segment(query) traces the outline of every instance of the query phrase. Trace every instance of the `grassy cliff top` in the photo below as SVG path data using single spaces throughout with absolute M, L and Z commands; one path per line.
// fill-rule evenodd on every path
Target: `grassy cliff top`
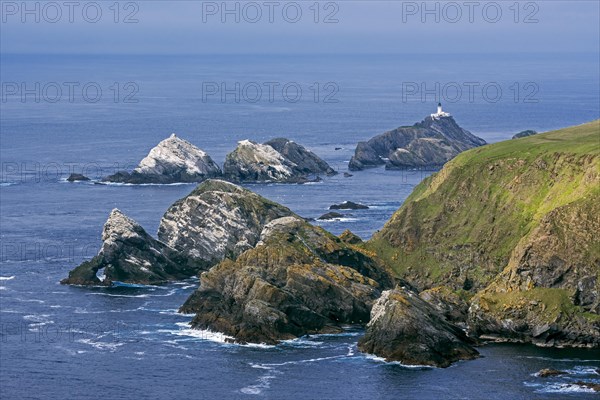
M 507 265 L 510 254 L 520 240 L 529 234 L 550 211 L 578 200 L 596 198 L 600 192 L 600 119 L 585 124 L 518 139 L 513 139 L 465 151 L 446 164 L 442 170 L 421 182 L 379 233 L 366 245 L 385 259 L 399 275 L 411 279 L 424 288 L 445 284 L 457 288 L 481 289 Z

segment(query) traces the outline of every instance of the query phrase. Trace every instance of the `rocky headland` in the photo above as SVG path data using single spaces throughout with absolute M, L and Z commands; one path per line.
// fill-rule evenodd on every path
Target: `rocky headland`
M 291 210 L 232 183 L 209 178 L 171 206 L 163 215 L 156 240 L 146 233 L 139 224 L 114 209 L 104 227 L 99 255 L 75 268 L 62 283 L 82 285 L 109 285 L 113 282 L 156 284 L 200 274 L 200 286 L 179 310 L 195 314 L 191 327 L 220 332 L 238 343 L 275 343 L 308 334 L 340 332 L 346 324 L 366 326 L 365 336 L 359 340 L 359 350 L 401 363 L 445 367 L 454 362 L 478 357 L 474 344 L 481 340 L 530 342 L 540 346 L 600 346 L 600 243 L 598 239 L 600 207 L 600 120 L 588 124 L 467 150 L 446 163 L 443 169 L 422 181 L 390 220 L 367 243 L 348 230 L 337 237 L 294 214 Z M 235 171 L 245 171 L 235 179 L 289 180 L 302 163 L 296 152 L 298 148 L 282 139 L 274 147 L 243 141 L 230 160 L 248 160 L 243 169 L 237 161 Z M 448 116 L 431 117 L 437 123 L 447 123 Z M 340 209 L 354 209 L 356 203 L 344 202 Z M 304 175 L 312 162 L 304 164 Z
M 541 346 L 579 346 L 598 347 L 600 343 L 599 297 L 600 291 L 600 243 L 599 239 L 600 169 L 599 120 L 584 125 L 499 143 L 467 151 L 448 162 L 442 170 L 426 179 L 418 186 L 382 230 L 374 235 L 366 247 L 388 263 L 399 276 L 413 283 L 420 291 L 436 289 L 425 296 L 451 319 L 464 323 L 475 337 L 505 341 L 531 342 Z

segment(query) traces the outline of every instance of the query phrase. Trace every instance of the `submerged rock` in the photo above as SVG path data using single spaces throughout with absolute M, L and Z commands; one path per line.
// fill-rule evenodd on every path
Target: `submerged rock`
M 199 185 L 186 197 L 177 201 L 166 211 L 161 220 L 158 232 L 159 239 L 192 259 L 204 262 L 208 265 L 213 265 L 228 257 L 234 258 L 243 252 L 255 246 L 265 225 L 274 219 L 295 214 L 286 207 L 266 199 L 248 190 L 234 184 L 220 180 L 207 180 Z
M 90 181 L 90 178 L 87 177 L 81 174 L 76 173 L 72 173 L 67 179 L 68 182 L 83 181 Z
M 369 207 L 365 205 L 357 203 L 350 201 L 345 201 L 339 204 L 334 204 L 329 207 L 330 210 L 354 210 L 369 209 Z
M 567 372 L 565 371 L 558 370 L 554 369 L 544 368 L 535 374 L 539 377 L 547 377 L 563 375 L 567 374 Z
M 318 217 L 318 220 L 330 220 L 343 218 L 344 216 L 343 214 L 336 212 L 328 212 Z
M 359 143 L 349 164 L 349 170 L 360 170 L 385 164 L 387 169 L 422 168 L 438 168 L 461 152 L 487 143 L 484 140 L 475 136 L 468 131 L 460 127 L 449 114 L 443 113 L 443 116 L 431 116 L 412 126 L 401 127 L 374 137 L 368 141 Z
M 441 367 L 447 367 L 456 361 L 473 359 L 478 357 L 478 352 L 471 346 L 472 342 L 461 329 L 450 323 L 431 306 L 416 294 L 407 289 L 396 287 L 395 289 L 385 291 L 375 304 L 371 312 L 371 319 L 367 326 L 365 336 L 359 340 L 358 346 L 361 351 L 385 358 L 388 361 L 397 361 L 409 365 L 423 365 Z
M 600 383 L 594 382 L 577 381 L 576 383 L 575 381 L 575 385 L 585 388 L 593 390 L 595 392 L 600 392 Z
M 292 339 L 306 334 L 339 332 L 342 324 L 359 324 L 368 322 L 371 306 L 382 290 L 392 285 L 392 279 L 387 269 L 375 260 L 322 229 L 311 225 L 296 216 L 288 216 L 272 221 L 264 227 L 259 242 L 255 248 L 247 250 L 234 261 L 228 259 L 202 274 L 199 288 L 180 309 L 184 313 L 197 313 L 192 322 L 194 328 L 218 331 L 235 338 L 235 342 L 246 342 L 274 344 L 281 340 Z
M 115 281 L 142 284 L 155 284 L 187 278 L 197 273 L 202 265 L 191 262 L 180 253 L 163 243 L 152 238 L 141 226 L 118 210 L 114 208 L 104 226 L 102 236 L 103 244 L 97 256 L 72 270 L 67 278 L 61 281 L 62 284 L 87 285 L 110 285 Z M 103 273 L 103 278 L 98 277 L 98 273 Z
M 221 176 L 221 171 L 219 167 L 206 152 L 173 134 L 168 138 L 162 141 L 155 147 L 148 154 L 131 173 L 123 170 L 102 179 L 106 182 L 141 184 L 150 183 L 159 184 L 200 182 L 206 179 Z
M 277 138 L 263 144 L 256 143 L 248 140 L 240 141 L 237 148 L 226 156 L 223 170 L 225 179 L 235 182 L 270 182 L 293 183 L 302 183 L 310 181 L 309 177 L 319 174 L 333 175 L 335 171 L 324 161 L 302 146 L 285 138 Z M 314 180 L 321 180 L 318 176 Z

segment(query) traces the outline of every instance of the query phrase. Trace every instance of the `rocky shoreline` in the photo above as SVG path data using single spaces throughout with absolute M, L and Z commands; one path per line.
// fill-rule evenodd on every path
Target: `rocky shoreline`
M 358 345 L 361 351 L 401 363 L 443 367 L 479 356 L 474 346 L 485 340 L 523 341 L 542 346 L 600 346 L 600 328 L 598 287 L 599 255 L 595 253 L 598 209 L 598 148 L 585 146 L 598 128 L 598 121 L 582 126 L 501 143 L 466 152 L 447 164 L 441 172 L 423 181 L 379 233 L 366 243 L 348 230 L 337 237 L 286 208 L 232 182 L 206 178 L 191 193 L 170 206 L 161 219 L 156 239 L 117 209 L 112 211 L 104 227 L 99 255 L 72 270 L 62 284 L 109 286 L 117 282 L 159 284 L 200 274 L 200 285 L 181 307 L 180 312 L 193 313 L 192 327 L 225 333 L 233 342 L 274 344 L 308 334 L 340 332 L 349 323 L 367 328 Z M 223 172 L 229 179 L 248 182 L 279 180 L 287 183 L 312 171 L 328 169 L 298 144 L 280 138 L 269 145 L 243 141 L 229 157 Z M 521 208 L 514 209 L 489 196 L 500 191 L 519 199 L 544 191 L 545 197 L 525 201 L 521 207 L 538 207 L 534 219 Z M 330 206 L 334 210 L 366 210 L 368 206 L 348 201 Z M 561 183 L 566 175 L 578 185 L 565 199 Z M 461 229 L 470 229 L 469 241 L 465 241 Z M 331 211 L 326 218 L 339 218 L 340 214 Z

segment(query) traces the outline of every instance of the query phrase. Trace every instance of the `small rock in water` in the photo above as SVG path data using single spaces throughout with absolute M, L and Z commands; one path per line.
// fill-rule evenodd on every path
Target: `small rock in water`
M 73 173 L 67 178 L 67 181 L 71 182 L 80 181 L 88 181 L 91 179 L 81 174 Z
M 354 175 L 347 172 L 344 172 L 343 176 L 347 178 L 350 177 L 351 177 Z
M 335 151 L 341 150 L 343 148 L 341 147 L 335 147 Z
M 559 370 L 553 369 L 545 368 L 541 370 L 536 374 L 539 377 L 546 377 L 563 375 L 567 373 L 567 372 Z
M 331 210 L 346 210 L 346 209 L 350 210 L 369 209 L 369 207 L 365 205 L 357 203 L 350 201 L 344 201 L 343 203 L 331 205 L 329 208 Z
M 322 220 L 331 220 L 341 218 L 345 217 L 343 216 L 345 215 L 335 212 L 329 212 L 325 214 L 324 214 L 317 219 Z

